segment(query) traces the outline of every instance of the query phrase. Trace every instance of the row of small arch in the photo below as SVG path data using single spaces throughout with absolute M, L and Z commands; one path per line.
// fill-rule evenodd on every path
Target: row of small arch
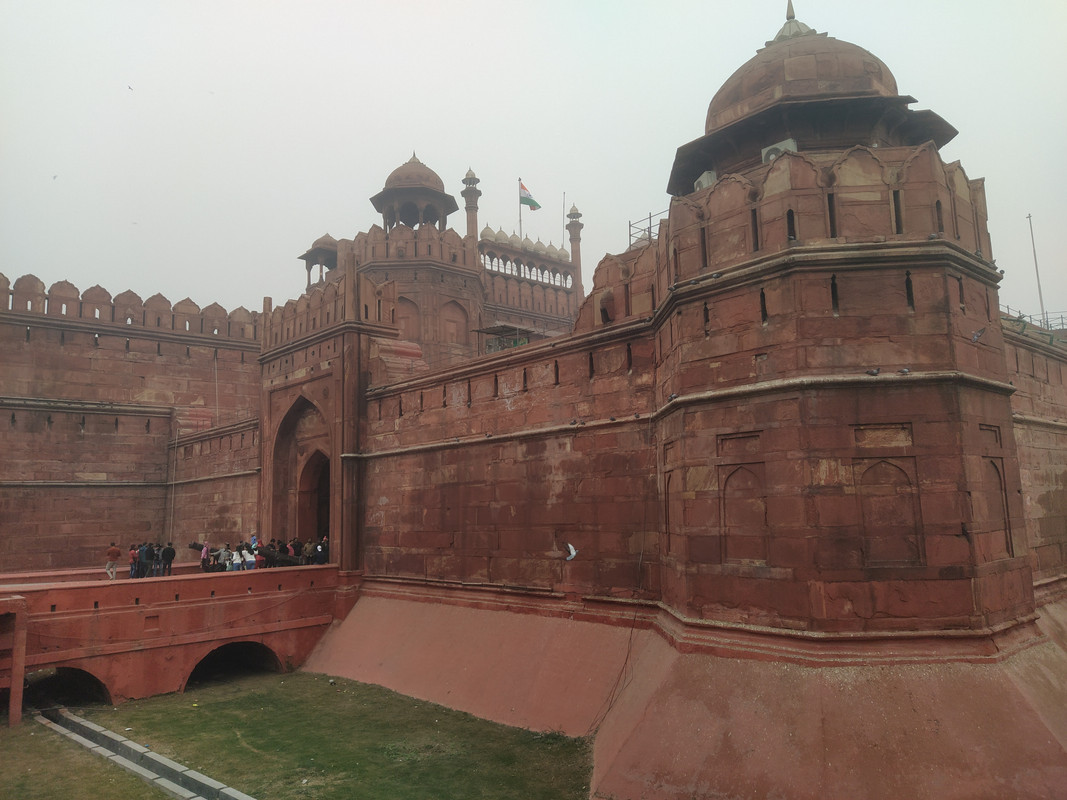
M 545 265 L 532 266 L 503 257 L 499 257 L 492 253 L 487 253 L 482 256 L 483 266 L 487 271 L 519 277 L 530 281 L 568 288 L 573 287 L 573 278 L 570 274 L 553 269 L 549 270 Z

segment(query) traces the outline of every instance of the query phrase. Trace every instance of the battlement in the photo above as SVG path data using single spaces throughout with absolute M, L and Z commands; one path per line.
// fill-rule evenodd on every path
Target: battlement
M 135 292 L 126 291 L 114 296 L 98 285 L 81 292 L 77 287 L 65 280 L 57 282 L 46 290 L 44 282 L 32 274 L 23 275 L 12 283 L 0 272 L 0 314 L 34 315 L 52 320 L 86 323 L 108 329 L 119 328 L 200 337 L 207 336 L 221 341 L 240 342 L 257 342 L 259 337 L 260 315 L 241 307 L 229 312 L 215 302 L 202 309 L 188 298 L 173 304 L 159 293 L 143 301 Z
M 398 224 L 387 232 L 379 225 L 372 226 L 368 231 L 359 233 L 350 241 L 341 240 L 338 244 L 340 264 L 350 263 L 357 268 L 370 262 L 393 261 L 405 262 L 420 259 L 428 259 L 469 269 L 474 268 L 462 237 L 453 229 L 440 230 L 427 224 L 415 229 L 403 224 Z

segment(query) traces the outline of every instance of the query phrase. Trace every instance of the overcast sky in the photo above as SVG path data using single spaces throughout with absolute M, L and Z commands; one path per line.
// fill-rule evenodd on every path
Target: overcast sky
M 520 176 L 543 208 L 523 215 L 524 234 L 560 245 L 564 240 L 564 199 L 582 210 L 585 288 L 600 257 L 628 246 L 628 222 L 667 208 L 666 184 L 677 147 L 702 135 L 707 106 L 719 86 L 781 28 L 786 0 L 666 0 L 658 4 L 620 0 L 440 1 L 242 0 L 0 0 L 0 271 L 12 281 L 30 272 L 49 285 L 67 279 L 83 291 L 98 283 L 113 295 L 130 288 L 140 295 L 259 310 L 266 295 L 277 305 L 302 293 L 307 275 L 298 257 L 323 233 L 347 239 L 381 221 L 368 200 L 413 152 L 439 174 L 462 208 L 448 222 L 463 233 L 461 180 L 469 166 L 481 177 L 480 226 L 517 229 L 517 180 Z M 899 90 L 937 112 L 961 132 L 941 153 L 946 161 L 960 160 L 970 178 L 986 177 L 994 257 L 1005 274 L 1000 302 L 1038 314 L 1038 295 L 1027 215 L 1032 213 L 1046 310 L 1067 312 L 1067 212 L 1067 88 L 1066 4 L 1061 0 L 904 0 L 878 4 L 853 0 L 795 0 L 797 18 L 820 32 L 860 45 L 881 58 L 896 75 Z

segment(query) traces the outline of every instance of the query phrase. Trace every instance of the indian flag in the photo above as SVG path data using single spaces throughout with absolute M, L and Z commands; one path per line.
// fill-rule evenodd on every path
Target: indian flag
M 534 211 L 541 208 L 540 204 L 535 200 L 529 190 L 525 187 L 520 178 L 520 204 L 528 206 Z

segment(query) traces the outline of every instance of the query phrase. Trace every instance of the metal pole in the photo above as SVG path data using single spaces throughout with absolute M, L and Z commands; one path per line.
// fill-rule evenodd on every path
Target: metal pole
M 1039 303 L 1043 328 L 1048 328 L 1048 320 L 1044 305 L 1036 250 L 1036 245 L 1033 232 L 1032 215 L 1028 213 L 1027 218 L 1029 223 L 1035 270 L 1039 299 Z

